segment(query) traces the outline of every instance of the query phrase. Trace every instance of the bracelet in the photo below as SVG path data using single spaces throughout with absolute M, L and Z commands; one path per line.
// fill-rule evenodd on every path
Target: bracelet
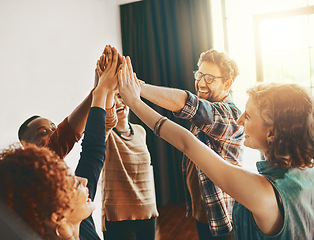
M 158 133 L 160 133 L 160 129 L 163 124 L 168 118 L 164 116 L 162 116 L 162 117 L 158 119 L 154 126 L 154 132 L 159 138 L 160 134 Z
M 159 118 L 156 122 L 154 126 L 154 129 L 153 130 L 156 135 L 156 131 L 158 127 L 159 129 L 160 121 L 166 117 L 163 116 Z

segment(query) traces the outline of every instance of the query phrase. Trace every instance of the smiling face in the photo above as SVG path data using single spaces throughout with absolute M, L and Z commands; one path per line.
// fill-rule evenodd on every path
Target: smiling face
M 117 116 L 119 121 L 123 120 L 127 120 L 128 118 L 129 112 L 129 108 L 124 102 L 122 98 L 119 93 L 116 93 L 115 96 L 116 110 Z
M 231 79 L 224 80 L 220 78 L 216 78 L 211 84 L 207 84 L 204 79 L 204 77 L 202 77 L 199 81 L 195 80 L 195 87 L 197 95 L 199 98 L 208 100 L 212 102 L 218 102 L 223 100 L 226 96 L 231 85 L 230 82 L 233 83 Z M 199 71 L 204 74 L 210 74 L 217 77 L 221 77 L 221 75 L 220 71 L 218 67 L 215 63 L 205 61 L 204 60 L 199 67 Z
M 54 123 L 47 119 L 39 117 L 33 120 L 29 123 L 28 122 L 27 128 L 24 134 L 23 133 L 23 138 L 26 142 L 35 144 L 36 145 L 40 147 L 45 146 L 49 140 L 49 139 L 51 135 L 55 130 L 56 129 L 56 125 Z
M 12 210 L 16 212 L 29 226 L 42 236 L 42 239 L 47 239 L 47 236 L 54 235 L 50 239 L 55 239 L 56 230 L 56 226 L 74 226 L 78 231 L 80 222 L 91 214 L 95 207 L 94 203 L 88 198 L 87 180 L 74 176 L 72 172 L 64 161 L 55 153 L 46 148 L 37 147 L 33 143 L 24 147 L 19 146 L 6 150 L 0 157 L 0 182 L 2 189 L 0 196 L 1 200 Z
M 261 116 L 260 112 L 256 105 L 254 101 L 250 96 L 246 104 L 245 111 L 240 117 L 238 120 L 238 124 L 244 126 L 245 139 L 244 144 L 246 146 L 255 149 L 259 150 L 263 153 L 267 152 L 268 145 L 267 140 L 270 135 L 270 134 L 272 127 L 270 127 L 266 126 L 264 121 Z

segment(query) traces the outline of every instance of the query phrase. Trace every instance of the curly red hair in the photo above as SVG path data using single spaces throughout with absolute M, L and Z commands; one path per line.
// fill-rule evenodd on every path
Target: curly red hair
M 297 84 L 266 83 L 260 84 L 248 89 L 248 94 L 253 100 L 258 108 L 266 126 L 273 126 L 275 137 L 274 141 L 270 142 L 268 146 L 268 150 L 265 155 L 268 162 L 275 166 L 279 166 L 285 168 L 298 168 L 313 167 L 314 163 L 313 161 L 314 155 L 313 146 L 314 148 L 314 136 L 313 97 L 309 91 L 309 90 Z
M 0 198 L 9 208 L 15 212 L 34 230 L 45 239 L 49 239 L 46 223 L 51 221 L 51 216 L 53 212 L 59 213 L 61 218 L 64 210 L 69 208 L 69 201 L 71 196 L 73 185 L 69 179 L 75 177 L 69 171 L 69 169 L 63 160 L 53 152 L 46 148 L 40 148 L 34 145 L 30 144 L 24 148 L 18 145 L 13 145 L 6 149 L 1 151 L 0 156 L 0 186 L 1 184 Z

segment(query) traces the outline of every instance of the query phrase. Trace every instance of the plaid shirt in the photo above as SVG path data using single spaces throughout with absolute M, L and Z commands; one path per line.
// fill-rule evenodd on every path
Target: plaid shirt
M 192 124 L 191 131 L 195 136 L 211 148 L 223 158 L 231 164 L 239 165 L 242 160 L 243 128 L 237 124 L 237 120 L 241 114 L 240 111 L 231 100 L 230 94 L 221 102 L 210 102 L 206 100 L 200 99 L 189 91 L 185 91 L 189 94 L 185 104 L 180 113 L 173 113 L 177 117 L 190 120 Z M 218 187 L 195 165 L 197 170 L 201 194 L 209 225 L 212 236 L 217 236 L 225 234 L 232 231 L 232 222 L 231 224 L 232 209 L 234 201 L 230 196 L 225 193 Z M 186 181 L 187 158 L 184 154 L 182 165 L 187 200 L 188 212 L 191 208 L 190 195 L 187 190 Z

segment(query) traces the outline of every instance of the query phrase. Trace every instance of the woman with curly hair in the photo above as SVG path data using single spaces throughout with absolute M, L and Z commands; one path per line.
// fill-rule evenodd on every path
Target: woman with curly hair
M 0 183 L 1 187 L 0 196 L 0 200 L 5 203 L 7 207 L 15 213 L 32 229 L 36 232 L 44 239 L 100 239 L 95 231 L 88 223 L 93 224 L 91 215 L 95 207 L 93 201 L 95 194 L 98 180 L 103 164 L 106 152 L 105 137 L 105 131 L 106 113 L 104 109 L 108 93 L 116 88 L 117 82 L 116 70 L 118 65 L 118 52 L 113 48 L 109 51 L 108 56 L 102 56 L 108 59 L 105 70 L 99 69 L 100 77 L 99 82 L 93 93 L 93 98 L 85 129 L 81 155 L 79 162 L 74 174 L 70 172 L 69 168 L 63 160 L 58 155 L 47 148 L 29 144 L 22 147 L 14 147 L 4 150 L 0 153 Z M 88 217 L 89 221 L 81 231 L 89 232 L 89 235 L 83 238 L 79 236 L 81 222 Z M 99 61 L 97 67 L 100 68 Z
M 72 233 L 79 225 L 71 219 L 82 220 L 88 217 L 94 209 L 94 204 L 88 196 L 87 182 L 86 178 L 75 177 L 70 171 L 66 163 L 53 152 L 45 148 L 40 148 L 31 144 L 23 148 L 21 147 L 13 147 L 1 152 L 0 171 L 0 181 L 2 188 L 0 195 L 2 200 L 6 203 L 7 207 L 15 212 L 34 230 L 44 239 L 54 239 L 48 237 L 54 234 L 64 236 L 70 236 L 66 232 Z M 78 205 L 80 205 L 79 211 L 76 210 Z
M 263 239 L 314 239 L 314 160 L 314 140 L 313 97 L 308 90 L 296 84 L 264 84 L 258 85 L 248 90 L 249 97 L 246 106 L 245 111 L 238 120 L 238 124 L 243 126 L 245 135 L 244 146 L 259 150 L 266 159 L 257 163 L 258 174 L 228 163 L 184 128 L 162 116 L 153 110 L 140 99 L 141 86 L 133 73 L 132 66 L 129 58 L 123 60 L 122 69 L 119 73 L 119 91 L 125 103 L 131 108 L 134 113 L 154 131 L 156 135 L 160 136 L 184 153 L 201 168 L 214 183 L 236 200 L 233 210 L 233 216 L 236 239 L 242 240 Z

